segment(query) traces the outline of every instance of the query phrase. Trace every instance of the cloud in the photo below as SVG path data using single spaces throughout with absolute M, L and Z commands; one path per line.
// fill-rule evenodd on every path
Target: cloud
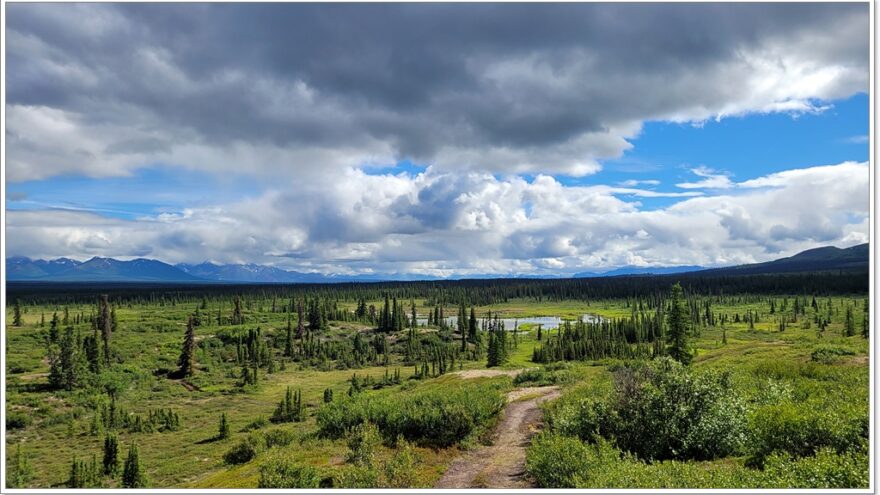
M 733 187 L 734 183 L 730 180 L 729 176 L 723 173 L 719 173 L 705 166 L 701 166 L 690 170 L 692 173 L 704 179 L 702 181 L 679 183 L 675 186 L 685 189 L 727 189 Z
M 12 182 L 70 174 L 98 177 L 119 176 L 159 163 L 222 173 L 233 171 L 286 182 L 368 164 L 388 165 L 405 158 L 434 167 L 436 171 L 587 175 L 599 171 L 601 160 L 621 157 L 646 121 L 696 122 L 758 112 L 822 112 L 829 100 L 868 90 L 868 4 L 429 4 L 19 4 L 7 8 L 7 179 Z
M 567 273 L 626 265 L 725 264 L 756 262 L 792 254 L 819 244 L 851 245 L 868 241 L 868 163 L 847 163 L 790 170 L 744 181 L 718 195 L 690 197 L 662 209 L 641 212 L 636 204 L 619 199 L 620 190 L 604 186 L 566 186 L 552 177 L 540 174 L 531 181 L 513 175 L 500 177 L 486 173 L 459 174 L 432 168 L 418 174 L 370 175 L 352 168 L 337 176 L 305 179 L 293 189 L 278 188 L 255 198 L 129 220 L 105 217 L 84 211 L 7 211 L 8 254 L 36 257 L 147 256 L 171 262 L 257 262 L 291 269 L 337 273 L 417 273 L 442 276 L 494 273 Z
M 869 135 L 856 135 L 840 140 L 843 142 L 849 144 L 865 144 L 869 142 Z
M 631 179 L 622 182 L 618 185 L 625 187 L 635 187 L 640 185 L 655 186 L 661 183 L 659 180 L 650 179 L 644 180 L 639 180 Z

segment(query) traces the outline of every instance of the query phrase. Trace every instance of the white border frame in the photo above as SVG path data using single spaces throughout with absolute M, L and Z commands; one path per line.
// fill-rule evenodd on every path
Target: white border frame
M 0 446 L 0 493 L 21 494 L 71 493 L 76 494 L 107 493 L 168 493 L 204 494 L 225 493 L 233 494 L 248 493 L 438 493 L 490 493 L 494 494 L 521 493 L 601 493 L 615 494 L 646 493 L 692 494 L 707 493 L 727 494 L 740 493 L 831 493 L 835 494 L 874 493 L 877 462 L 876 447 L 877 428 L 875 402 L 875 359 L 877 342 L 875 321 L 876 305 L 875 277 L 877 268 L 876 264 L 875 223 L 878 218 L 875 199 L 875 131 L 877 82 L 875 76 L 875 25 L 877 20 L 874 0 L 853 3 L 869 3 L 870 30 L 869 71 L 869 161 L 870 189 L 869 256 L 870 340 L 869 347 L 870 419 L 870 468 L 868 489 L 517 489 L 307 489 L 186 489 L 182 488 L 152 489 L 6 489 L 6 395 L 6 344 L 6 175 L 5 168 L 6 146 L 5 136 L 6 130 L 6 7 L 7 3 L 87 3 L 68 0 L 40 2 L 17 1 L 9 2 L 2 0 L 0 36 L 0 72 L 3 76 L 0 85 L 2 96 L 2 136 L 0 140 L 0 177 L 3 225 L 0 234 L 0 256 L 5 261 L 0 273 L 0 304 L 3 308 L 0 318 L 0 397 L 3 406 L 0 410 L 0 431 L 3 437 Z M 609 3 L 665 3 L 657 0 L 616 0 Z M 704 3 L 697 0 L 677 0 L 669 3 Z M 106 0 L 89 0 L 88 3 L 122 3 Z M 269 3 L 293 3 L 282 0 L 260 0 Z M 772 3 L 760 0 L 739 0 L 748 3 Z M 810 3 L 835 3 L 839 0 L 824 2 L 809 0 Z M 531 0 L 507 0 L 511 3 L 527 2 Z M 219 0 L 214 3 L 237 3 L 229 0 Z M 782 3 L 801 3 L 796 0 L 782 0 Z M 345 0 L 325 0 L 329 3 L 340 3 Z M 456 3 L 468 0 L 445 0 Z M 198 3 L 202 2 L 168 2 L 167 3 Z M 142 3 L 166 3 L 165 0 L 160 1 Z M 347 0 L 361 3 L 366 0 Z M 323 3 L 310 0 L 305 3 Z M 397 0 L 389 0 L 395 3 L 405 3 Z

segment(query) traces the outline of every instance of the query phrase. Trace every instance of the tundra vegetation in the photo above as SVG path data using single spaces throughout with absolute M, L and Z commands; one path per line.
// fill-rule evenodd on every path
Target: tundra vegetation
M 321 285 L 206 286 L 10 284 L 6 322 L 6 478 L 8 487 L 282 487 L 431 487 L 460 453 L 487 443 L 506 406 L 507 392 L 520 387 L 557 386 L 562 397 L 544 403 L 544 426 L 526 451 L 529 481 L 540 487 L 734 488 L 739 487 L 868 487 L 869 337 L 867 278 L 862 274 L 830 273 L 724 277 L 629 277 L 567 281 L 519 280 Z M 557 328 L 506 322 L 532 316 L 557 316 L 566 320 Z M 488 369 L 511 372 L 463 374 L 459 371 Z

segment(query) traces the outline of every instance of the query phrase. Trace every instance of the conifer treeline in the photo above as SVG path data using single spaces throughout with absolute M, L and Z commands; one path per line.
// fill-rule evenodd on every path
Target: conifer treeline
M 401 301 L 426 298 L 431 305 L 443 304 L 454 305 L 462 301 L 479 306 L 503 302 L 510 299 L 551 300 L 588 300 L 655 296 L 664 294 L 675 281 L 680 281 L 685 292 L 707 295 L 734 294 L 804 294 L 820 296 L 867 293 L 869 281 L 866 271 L 850 272 L 821 272 L 765 275 L 711 276 L 690 274 L 574 279 L 506 279 L 322 284 L 264 284 L 218 285 L 209 284 L 175 285 L 147 283 L 108 283 L 99 285 L 87 283 L 8 282 L 7 286 L 8 298 L 27 304 L 58 304 L 91 303 L 98 294 L 106 293 L 124 304 L 168 304 L 192 302 L 206 298 L 227 303 L 237 295 L 264 300 L 303 299 L 310 295 L 329 300 L 381 300 L 386 294 Z

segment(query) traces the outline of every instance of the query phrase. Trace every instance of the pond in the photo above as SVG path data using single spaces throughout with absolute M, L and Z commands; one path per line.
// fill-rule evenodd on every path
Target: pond
M 504 328 L 508 330 L 513 330 L 514 326 L 518 324 L 521 328 L 524 323 L 534 327 L 541 325 L 543 329 L 556 329 L 567 320 L 560 317 L 554 316 L 543 316 L 539 317 L 503 318 L 498 319 L 504 323 Z M 603 320 L 600 316 L 593 314 L 583 314 L 582 318 L 584 322 L 598 322 Z M 457 316 L 444 317 L 450 327 L 457 328 Z M 427 322 L 427 318 L 418 317 L 417 320 L 419 325 L 425 325 Z M 477 318 L 481 323 L 483 318 Z

